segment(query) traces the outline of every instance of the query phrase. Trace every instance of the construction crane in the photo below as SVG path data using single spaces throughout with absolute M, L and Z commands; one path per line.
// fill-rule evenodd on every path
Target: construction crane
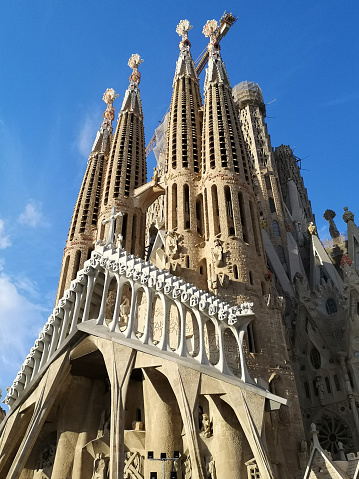
M 232 25 L 237 21 L 237 17 L 235 17 L 232 13 L 228 13 L 225 11 L 222 16 L 219 22 L 219 26 L 216 35 L 216 41 L 219 43 L 222 39 L 228 32 Z M 198 77 L 208 62 L 209 54 L 207 47 L 206 47 L 199 56 L 195 62 L 196 66 L 196 71 Z M 147 157 L 156 145 L 156 131 L 152 137 L 146 148 L 145 152 Z M 169 109 L 169 107 L 165 114 L 160 123 L 162 124 Z

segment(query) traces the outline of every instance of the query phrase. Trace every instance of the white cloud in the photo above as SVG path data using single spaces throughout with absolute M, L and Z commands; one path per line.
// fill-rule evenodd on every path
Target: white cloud
M 81 155 L 88 157 L 91 152 L 92 147 L 96 137 L 97 132 L 101 123 L 101 118 L 96 114 L 88 114 L 85 119 L 78 135 L 77 148 Z
M 0 249 L 4 249 L 12 245 L 11 244 L 10 237 L 4 233 L 4 221 L 0 219 Z
M 40 225 L 44 225 L 43 216 L 41 209 L 42 205 L 41 203 L 36 201 L 30 200 L 26 205 L 24 211 L 19 215 L 18 220 L 20 224 L 32 227 L 36 227 Z
M 0 274 L 0 360 L 1 382 L 0 386 L 4 398 L 5 394 L 5 387 L 11 385 L 17 373 L 30 350 L 39 332 L 45 323 L 48 315 L 45 308 L 28 300 L 13 280 L 2 271 Z

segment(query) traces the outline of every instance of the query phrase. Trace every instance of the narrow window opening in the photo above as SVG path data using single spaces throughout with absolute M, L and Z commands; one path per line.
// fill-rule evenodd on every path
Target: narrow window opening
M 189 189 L 188 185 L 184 185 L 184 217 L 185 229 L 190 229 L 191 225 L 190 224 L 190 208 L 189 193 Z

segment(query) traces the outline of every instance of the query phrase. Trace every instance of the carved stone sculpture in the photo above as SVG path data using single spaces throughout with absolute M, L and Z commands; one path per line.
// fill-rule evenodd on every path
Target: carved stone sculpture
M 175 232 L 167 232 L 165 236 L 166 242 L 166 248 L 168 252 L 168 255 L 173 258 L 177 255 L 178 249 L 178 240 L 177 236 Z
M 215 266 L 220 267 L 223 265 L 223 248 L 220 240 L 216 239 L 214 243 L 214 247 L 212 249 L 212 258 L 215 265 Z
M 94 462 L 92 479 L 106 479 L 108 476 L 108 470 L 109 458 L 107 457 L 102 453 L 96 455 Z
M 212 433 L 211 432 L 211 423 L 209 417 L 205 412 L 202 416 L 202 427 L 201 436 L 207 438 L 211 437 Z
M 56 445 L 50 445 L 49 447 L 42 450 L 38 456 L 37 467 L 36 471 L 34 473 L 34 479 L 44 479 L 51 478 L 51 475 L 56 453 Z
M 123 322 L 127 323 L 129 318 L 130 310 L 130 301 L 126 296 L 120 306 L 120 314 L 121 322 Z

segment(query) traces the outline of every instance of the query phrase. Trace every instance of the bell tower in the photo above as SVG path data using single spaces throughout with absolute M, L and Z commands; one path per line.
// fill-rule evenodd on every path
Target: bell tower
M 186 281 L 190 281 L 202 288 L 206 288 L 205 271 L 201 263 L 203 252 L 200 247 L 204 241 L 203 198 L 200 192 L 201 165 L 202 123 L 202 104 L 198 79 L 190 50 L 191 44 L 188 38 L 188 32 L 192 27 L 188 20 L 182 20 L 178 25 L 176 31 L 181 37 L 179 45 L 180 52 L 176 67 L 173 83 L 173 91 L 170 109 L 166 170 L 165 178 L 167 203 L 166 208 L 166 252 L 168 259 L 169 269 L 176 275 L 180 274 Z
M 64 252 L 60 277 L 56 300 L 56 304 L 63 294 L 64 290 L 68 288 L 71 282 L 76 276 L 78 270 L 82 268 L 84 263 L 89 257 L 96 241 L 96 234 L 99 215 L 100 203 L 103 185 L 103 180 L 105 173 L 112 140 L 112 124 L 115 110 L 113 106 L 113 102 L 118 96 L 113 89 L 107 89 L 103 96 L 103 101 L 108 105 L 103 115 L 103 121 L 97 135 L 89 157 L 87 167 L 75 206 L 74 211 Z
M 211 259 L 208 269 L 209 273 L 208 284 L 210 290 L 226 299 L 238 294 L 243 299 L 248 299 L 248 284 L 253 289 L 260 290 L 262 284 L 265 280 L 266 268 L 259 226 L 259 221 L 246 151 L 243 137 L 232 96 L 232 92 L 225 66 L 221 58 L 219 45 L 216 40 L 217 22 L 210 19 L 203 28 L 204 35 L 210 38 L 208 46 L 209 57 L 204 86 L 205 95 L 203 133 L 203 189 L 205 208 L 205 221 L 207 228 L 207 258 Z
M 143 61 L 138 54 L 133 54 L 129 60 L 128 65 L 132 70 L 129 87 L 127 88 L 119 115 L 118 121 L 111 148 L 104 184 L 100 213 L 102 221 L 101 227 L 98 232 L 98 240 L 102 240 L 106 235 L 104 220 L 108 216 L 113 205 L 124 214 L 117 222 L 116 227 L 116 233 L 122 235 L 122 246 L 129 252 L 143 257 L 144 251 L 144 234 L 140 233 L 144 231 L 145 224 L 144 213 L 134 200 L 133 195 L 135 189 L 143 185 L 146 181 L 145 148 L 142 103 L 140 97 L 139 85 L 141 77 L 138 67 Z

